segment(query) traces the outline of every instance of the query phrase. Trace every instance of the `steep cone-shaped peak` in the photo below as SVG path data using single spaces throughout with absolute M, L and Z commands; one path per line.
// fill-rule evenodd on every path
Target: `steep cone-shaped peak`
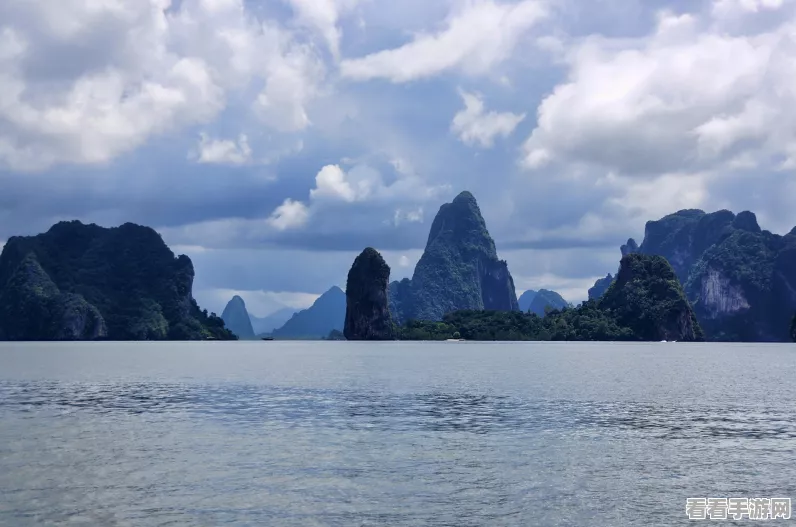
M 469 250 L 479 251 L 492 258 L 497 258 L 497 255 L 494 242 L 488 232 L 485 221 L 475 198 L 469 191 L 463 191 L 450 203 L 442 204 L 432 224 L 426 246 L 426 250 L 436 243 L 449 244 L 453 243 Z
M 463 309 L 481 309 L 505 311 L 519 310 L 513 280 L 504 261 L 498 260 L 495 244 L 488 231 L 477 203 L 471 192 L 461 192 L 452 202 L 441 206 L 432 224 L 425 250 L 416 267 L 409 287 L 392 287 L 390 294 L 392 298 L 393 315 L 398 320 L 440 320 L 444 314 Z
M 241 339 L 253 339 L 255 335 L 252 327 L 251 320 L 246 308 L 244 300 L 236 294 L 227 304 L 222 314 L 222 319 L 224 320 L 226 327 Z

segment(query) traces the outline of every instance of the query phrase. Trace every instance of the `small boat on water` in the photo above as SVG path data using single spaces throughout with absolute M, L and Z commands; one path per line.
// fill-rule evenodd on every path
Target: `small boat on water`
M 266 341 L 272 341 L 275 339 L 272 337 L 261 337 L 261 340 Z

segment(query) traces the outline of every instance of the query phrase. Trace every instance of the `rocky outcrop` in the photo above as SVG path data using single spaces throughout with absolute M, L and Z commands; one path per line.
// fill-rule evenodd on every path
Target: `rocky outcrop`
M 643 255 L 635 253 L 622 258 L 615 282 L 608 289 L 599 302 L 600 309 L 606 310 L 615 317 L 619 325 L 630 328 L 635 336 L 641 340 L 654 341 L 660 340 L 693 341 L 703 340 L 703 334 L 699 324 L 672 267 L 664 257 Z
M 387 289 L 389 280 L 390 269 L 379 253 L 374 248 L 366 248 L 355 260 L 348 274 L 346 289 L 346 314 L 343 334 L 347 340 L 390 340 L 394 338 L 393 325 L 390 314 Z
M 463 309 L 509 311 L 519 309 L 513 280 L 505 262 L 498 259 L 494 242 L 489 234 L 477 203 L 472 194 L 466 191 L 461 193 L 450 203 L 442 205 L 432 224 L 425 250 L 416 267 L 411 281 L 390 284 L 390 302 L 393 318 L 399 321 L 414 320 L 440 320 L 444 314 Z
M 723 210 L 709 214 L 697 209 L 688 209 L 666 216 L 660 220 L 647 222 L 645 229 L 645 237 L 639 249 L 639 253 L 664 256 L 674 268 L 682 284 L 688 280 L 690 271 L 705 250 L 719 242 L 732 232 L 735 216 L 731 211 Z
M 255 336 L 250 317 L 246 308 L 244 300 L 236 294 L 227 304 L 221 316 L 225 323 L 226 327 L 236 335 L 240 339 L 253 339 Z
M 192 297 L 193 265 L 187 256 L 176 257 L 153 229 L 129 223 L 109 229 L 74 221 L 57 223 L 48 232 L 35 236 L 9 238 L 0 255 L 0 338 L 11 340 L 72 340 L 99 339 L 128 340 L 233 338 L 220 319 L 199 309 Z
M 621 254 L 623 257 L 629 254 L 637 253 L 639 250 L 637 243 L 633 238 L 629 238 L 626 244 L 622 245 L 620 248 Z
M 731 280 L 716 269 L 708 268 L 699 277 L 699 284 L 695 284 L 699 289 L 699 296 L 700 306 L 707 317 L 712 318 L 736 313 L 751 308 L 740 287 L 732 284 Z
M 604 278 L 598 279 L 595 283 L 593 287 L 588 290 L 588 298 L 591 300 L 596 300 L 602 297 L 603 294 L 607 291 L 614 279 L 614 277 L 609 273 Z

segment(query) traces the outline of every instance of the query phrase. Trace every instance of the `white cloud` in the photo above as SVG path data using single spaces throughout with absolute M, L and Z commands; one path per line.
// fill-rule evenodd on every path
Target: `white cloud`
M 117 0 L 110 2 L 28 0 L 24 2 L 5 2 L 0 7 L 0 162 L 15 170 L 40 170 L 59 163 L 103 163 L 140 146 L 158 134 L 212 121 L 226 106 L 229 98 L 240 95 L 251 85 L 263 87 L 256 101 L 257 112 L 268 125 L 280 130 L 300 130 L 309 123 L 304 106 L 312 98 L 323 71 L 310 46 L 297 44 L 292 35 L 274 24 L 257 22 L 246 10 L 242 0 L 184 0 L 176 6 L 167 0 Z
M 441 192 L 447 190 L 448 186 L 428 186 L 423 179 L 416 175 L 403 174 L 390 184 L 385 184 L 380 173 L 366 165 L 357 165 L 347 172 L 338 165 L 325 165 L 315 177 L 315 187 L 310 190 L 308 204 L 288 199 L 285 203 L 276 209 L 268 222 L 280 230 L 303 226 L 316 211 L 334 203 L 342 203 L 351 204 L 361 202 L 379 203 L 386 204 L 404 202 L 414 203 L 427 201 L 436 197 Z M 423 222 L 423 211 L 422 206 L 407 210 L 397 209 L 392 220 L 396 226 L 402 222 Z
M 359 0 L 287 0 L 295 12 L 298 23 L 315 30 L 323 37 L 334 59 L 339 59 L 339 49 L 342 32 L 337 25 L 341 15 L 355 7 Z
M 411 265 L 411 261 L 409 259 L 406 255 L 401 255 L 399 259 L 399 265 L 402 267 L 407 267 Z
M 242 165 L 251 162 L 252 151 L 245 133 L 240 135 L 237 142 L 227 139 L 211 139 L 204 133 L 200 135 L 198 158 L 198 163 L 217 164 Z
M 455 115 L 451 125 L 451 131 L 457 135 L 465 144 L 472 146 L 479 146 L 483 148 L 489 148 L 493 146 L 494 140 L 496 136 L 508 137 L 520 122 L 525 119 L 525 114 L 516 114 L 509 112 L 500 113 L 493 111 L 485 112 L 482 97 L 477 94 L 459 91 L 466 107 Z
M 433 34 L 419 34 L 410 42 L 398 48 L 380 51 L 361 58 L 341 61 L 341 72 L 343 76 L 356 80 L 383 78 L 395 82 L 404 82 L 432 76 L 448 70 L 457 69 L 467 74 L 483 74 L 510 55 L 524 33 L 548 15 L 544 3 L 539 0 L 525 0 L 515 3 L 501 3 L 490 0 L 478 0 L 465 3 L 463 8 L 449 16 L 445 29 Z
M 398 201 L 422 202 L 433 198 L 447 187 L 441 186 L 428 186 L 422 178 L 410 173 L 399 173 L 399 177 L 389 185 L 385 183 L 380 173 L 369 166 L 360 164 L 355 166 L 350 170 L 345 171 L 338 165 L 328 165 L 323 167 L 315 177 L 316 187 L 310 190 L 310 201 L 316 203 L 330 202 L 334 201 L 350 203 L 372 201 L 387 203 Z M 410 216 L 416 221 L 418 213 L 416 209 Z M 420 213 L 422 217 L 422 208 Z
M 275 209 L 267 221 L 269 225 L 280 231 L 303 226 L 307 221 L 309 217 L 309 212 L 306 206 L 301 202 L 292 200 L 288 198 L 280 206 Z
M 316 188 L 310 190 L 310 200 L 329 198 L 332 199 L 339 199 L 343 201 L 350 202 L 367 197 L 369 190 L 365 184 L 357 185 L 361 188 L 356 189 L 348 179 L 347 174 L 337 165 L 326 165 L 320 170 L 316 176 Z
M 405 210 L 401 208 L 396 209 L 394 214 L 393 221 L 394 225 L 397 226 L 403 223 L 422 223 L 424 218 L 424 212 L 422 207 L 418 207 L 414 209 Z
M 646 38 L 632 41 L 590 37 L 575 45 L 568 56 L 569 78 L 541 102 L 538 111 L 538 125 L 525 145 L 525 166 L 537 168 L 553 160 L 595 164 L 627 174 L 655 175 L 668 172 L 698 171 L 715 168 L 746 152 L 758 156 L 784 156 L 792 158 L 796 152 L 796 91 L 792 87 L 796 81 L 794 25 L 790 20 L 777 29 L 748 36 L 733 36 L 716 29 L 702 31 L 700 21 L 689 15 L 677 16 L 661 13 L 656 31 Z

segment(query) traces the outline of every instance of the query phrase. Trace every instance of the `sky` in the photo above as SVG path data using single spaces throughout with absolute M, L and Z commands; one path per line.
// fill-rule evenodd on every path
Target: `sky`
M 617 270 L 620 244 L 630 237 L 642 240 L 645 222 L 684 208 L 753 210 L 763 228 L 783 234 L 796 225 L 796 0 L 160 0 L 7 0 L 0 3 L 0 240 L 43 232 L 56 221 L 77 219 L 110 227 L 131 221 L 156 228 L 175 252 L 190 255 L 195 267 L 194 295 L 202 306 L 219 313 L 233 294 L 241 294 L 253 314 L 263 316 L 285 306 L 302 309 L 333 285 L 343 286 L 353 258 L 367 245 L 382 251 L 395 279 L 411 276 L 438 208 L 464 189 L 475 194 L 501 258 L 506 259 L 518 290 L 552 288 L 573 303 L 583 299 L 596 278 Z

